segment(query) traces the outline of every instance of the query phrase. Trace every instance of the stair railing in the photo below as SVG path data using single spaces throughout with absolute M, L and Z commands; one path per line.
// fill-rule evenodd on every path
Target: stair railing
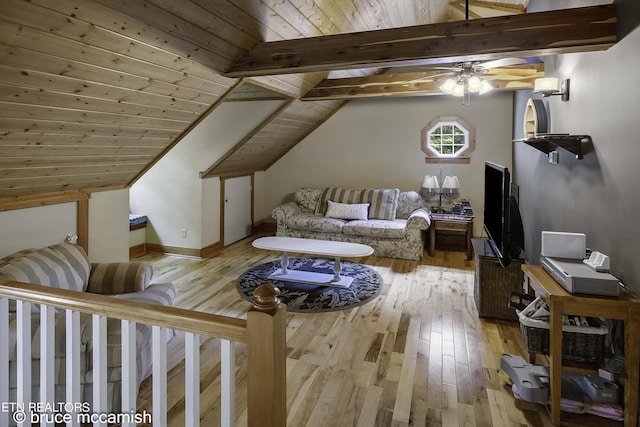
M 286 371 L 285 367 L 286 325 L 286 308 L 277 298 L 279 291 L 272 285 L 262 285 L 254 294 L 257 299 L 248 312 L 246 320 L 172 307 L 168 307 L 100 295 L 3 280 L 0 284 L 0 425 L 31 426 L 34 420 L 45 426 L 63 422 L 68 426 L 77 426 L 88 421 L 96 425 L 107 425 L 117 414 L 107 414 L 107 318 L 121 320 L 122 360 L 122 406 L 119 423 L 125 426 L 134 426 L 138 423 L 150 424 L 151 417 L 153 427 L 165 427 L 167 423 L 167 328 L 185 332 L 185 425 L 198 427 L 200 418 L 200 369 L 199 357 L 200 335 L 221 339 L 221 427 L 235 426 L 235 343 L 247 343 L 247 418 L 249 427 L 281 427 L 286 425 Z M 136 412 L 137 389 L 136 376 L 136 323 L 150 325 L 152 329 L 152 369 L 153 393 L 152 414 Z M 93 370 L 93 398 L 91 403 L 80 403 L 80 313 L 92 314 Z M 66 386 L 65 406 L 55 403 L 54 390 L 54 317 L 55 309 L 66 311 Z M 17 352 L 17 394 L 14 403 L 9 400 L 9 300 L 15 300 L 17 321 Z M 40 307 L 40 396 L 31 396 L 32 385 L 31 370 L 32 363 L 31 330 L 32 305 Z M 42 410 L 53 403 L 55 409 L 65 409 L 46 416 Z

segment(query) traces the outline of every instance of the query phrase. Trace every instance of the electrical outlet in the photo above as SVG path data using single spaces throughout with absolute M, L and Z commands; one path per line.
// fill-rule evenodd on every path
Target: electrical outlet
M 182 238 L 186 238 L 187 236 L 187 230 L 185 229 L 180 229 L 180 235 Z

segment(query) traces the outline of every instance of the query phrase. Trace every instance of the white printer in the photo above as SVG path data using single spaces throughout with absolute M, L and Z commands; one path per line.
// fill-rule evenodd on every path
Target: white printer
M 609 296 L 618 296 L 620 291 L 620 280 L 607 272 L 600 271 L 608 269 L 608 257 L 596 252 L 589 259 L 585 259 L 586 253 L 586 236 L 581 233 L 571 233 L 542 231 L 542 239 L 541 264 L 546 271 L 561 285 L 570 293 L 576 293 Z

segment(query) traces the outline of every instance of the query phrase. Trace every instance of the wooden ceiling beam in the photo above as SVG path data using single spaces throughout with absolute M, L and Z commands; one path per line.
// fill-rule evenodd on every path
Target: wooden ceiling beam
M 444 93 L 439 89 L 444 81 L 453 76 L 436 70 L 435 71 L 374 75 L 376 76 L 337 79 L 325 79 L 300 99 L 304 101 L 333 100 L 388 96 L 400 97 L 405 96 L 438 95 Z M 508 90 L 533 89 L 534 79 L 544 77 L 544 64 L 538 63 L 491 69 L 480 75 L 482 79 L 486 80 L 497 90 Z
M 476 61 L 521 56 L 531 56 L 604 50 L 616 44 L 616 3 L 606 5 L 461 21 L 343 34 L 261 43 L 256 46 L 225 73 L 227 77 L 242 77 L 389 66 L 401 66 L 448 63 L 462 61 Z

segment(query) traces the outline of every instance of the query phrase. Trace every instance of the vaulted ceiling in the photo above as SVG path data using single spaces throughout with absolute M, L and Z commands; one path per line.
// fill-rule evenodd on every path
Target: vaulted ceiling
M 364 79 L 380 78 L 392 66 L 450 62 L 464 57 L 474 59 L 516 55 L 523 52 L 536 53 L 542 47 L 549 53 L 603 49 L 615 43 L 615 8 L 592 8 L 583 15 L 591 35 L 568 47 L 554 39 L 544 46 L 495 47 L 495 42 L 472 34 L 474 19 L 503 16 L 502 20 L 523 16 L 528 0 L 470 1 L 468 9 L 462 2 L 442 0 L 415 1 L 347 0 L 74 0 L 3 0 L 0 4 L 0 203 L 25 201 L 51 194 L 67 194 L 71 200 L 77 193 L 127 188 L 221 103 L 230 100 L 255 99 L 263 88 L 287 99 L 283 106 L 257 127 L 206 172 L 205 176 L 227 175 L 264 170 L 338 110 L 356 90 L 346 91 L 347 95 L 306 97 L 318 84 L 331 85 L 333 79 L 361 87 Z M 414 49 L 400 42 L 397 28 L 409 40 L 415 26 L 421 26 L 419 34 L 430 39 L 443 28 L 428 25 L 455 20 L 446 38 L 472 41 L 457 54 L 447 48 L 442 55 L 424 51 L 417 58 L 387 57 Z M 349 33 L 381 34 L 391 29 L 394 42 L 375 41 L 385 49 L 377 54 L 363 47 L 367 40 Z M 405 94 L 400 87 L 411 87 L 414 95 L 435 91 L 423 76 L 429 71 L 419 70 L 421 82 L 408 84 L 403 78 L 393 94 Z M 347 47 L 368 56 L 356 63 L 328 62 Z M 255 59 L 265 48 L 271 63 L 259 73 Z M 329 50 L 321 51 L 326 36 L 347 37 Z M 576 39 L 574 29 L 567 26 L 564 38 Z M 273 48 L 285 47 L 290 54 L 273 54 Z M 389 96 L 388 86 L 376 95 Z

